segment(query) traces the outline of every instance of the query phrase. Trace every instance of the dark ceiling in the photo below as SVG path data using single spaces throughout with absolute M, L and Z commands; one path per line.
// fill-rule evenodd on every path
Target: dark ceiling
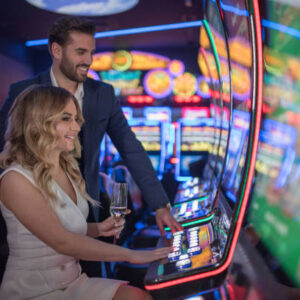
M 128 11 L 114 15 L 88 18 L 96 23 L 98 32 L 140 27 L 200 20 L 202 19 L 202 0 L 142 0 L 132 9 Z M 47 38 L 48 30 L 53 22 L 62 15 L 39 9 L 29 4 L 24 0 L 6 0 L 1 2 L 0 19 L 0 38 L 21 43 L 31 40 Z M 199 36 L 199 28 L 189 28 L 185 29 L 180 29 L 115 37 L 97 39 L 97 48 L 106 49 L 164 47 L 182 47 L 189 45 L 197 44 Z M 186 5 L 191 2 L 191 6 Z

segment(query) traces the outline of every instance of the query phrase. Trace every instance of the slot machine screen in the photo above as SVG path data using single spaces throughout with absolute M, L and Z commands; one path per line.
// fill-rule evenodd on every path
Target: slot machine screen
M 171 107 L 145 107 L 144 110 L 144 117 L 148 120 L 153 120 L 165 122 L 171 122 L 172 118 L 172 112 L 170 108 Z
M 118 151 L 107 134 L 105 134 L 103 139 L 100 145 L 100 149 L 99 162 L 101 172 L 103 172 L 107 174 L 110 174 L 113 168 L 117 162 L 121 159 L 120 155 Z M 126 119 L 129 120 L 133 118 L 133 109 L 130 107 L 122 107 L 122 111 Z
M 191 171 L 191 165 L 199 163 L 201 166 L 201 162 L 205 165 L 208 155 L 208 153 L 212 151 L 212 146 L 214 142 L 214 120 L 210 118 L 203 118 L 199 120 L 189 120 L 183 119 L 179 120 L 178 124 L 176 142 L 176 156 L 178 159 L 178 163 L 175 169 L 175 176 L 178 181 L 184 181 L 190 179 L 193 177 L 201 177 L 199 176 L 192 176 Z
M 135 119 L 129 121 L 129 124 L 132 130 L 135 134 L 138 140 L 141 142 L 149 157 L 155 170 L 160 177 L 164 171 L 164 160 L 166 151 L 165 144 L 165 134 L 164 136 L 165 129 L 165 125 L 161 122 L 142 119 L 143 120 L 133 120 Z
M 227 197 L 236 203 L 236 198 L 237 194 L 240 184 L 243 171 L 242 170 L 244 166 L 245 157 L 247 148 L 246 148 L 248 137 L 248 133 L 250 121 L 250 113 L 238 110 L 233 110 L 233 117 L 232 128 L 230 132 L 230 142 L 228 151 L 226 167 L 222 183 L 222 186 Z
M 300 6 L 299 1 L 265 1 L 262 21 L 265 31 L 264 58 L 265 65 L 263 98 L 265 111 L 265 119 L 262 125 L 256 165 L 257 174 L 250 208 L 249 221 L 259 235 L 263 244 L 272 258 L 272 268 L 281 271 L 295 287 L 300 287 L 300 245 L 298 239 L 300 232 L 300 121 L 300 62 L 299 57 L 300 39 L 292 33 L 300 31 Z M 278 30 L 270 28 L 270 24 L 277 24 L 277 28 L 282 28 L 285 30 Z

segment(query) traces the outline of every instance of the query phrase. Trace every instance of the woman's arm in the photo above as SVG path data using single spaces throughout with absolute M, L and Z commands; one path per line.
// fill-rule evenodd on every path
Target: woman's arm
M 16 172 L 12 171 L 4 175 L 1 181 L 0 192 L 0 199 L 7 208 L 12 211 L 21 223 L 30 231 L 41 240 L 61 254 L 72 256 L 83 260 L 100 261 L 128 261 L 134 263 L 144 263 L 156 260 L 165 257 L 170 250 L 169 248 L 164 248 L 151 251 L 151 254 L 144 251 L 134 251 L 114 245 L 99 241 L 84 235 L 73 233 L 65 229 L 47 201 L 39 191 L 23 176 Z

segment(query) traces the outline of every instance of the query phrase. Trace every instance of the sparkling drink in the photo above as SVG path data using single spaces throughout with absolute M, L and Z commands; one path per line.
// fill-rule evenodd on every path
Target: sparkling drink
M 111 216 L 112 216 L 118 219 L 121 218 L 125 217 L 127 208 L 126 206 L 121 207 L 117 206 L 111 206 L 110 208 L 110 212 Z

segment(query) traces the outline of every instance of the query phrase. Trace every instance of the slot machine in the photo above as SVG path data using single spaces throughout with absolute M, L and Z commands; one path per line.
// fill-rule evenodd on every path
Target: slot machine
M 239 0 L 231 4 L 235 9 L 225 14 L 223 10 L 228 8 L 225 1 L 204 1 L 204 18 L 199 35 L 199 44 L 198 65 L 204 76 L 208 77 L 210 100 L 213 108 L 210 115 L 212 120 L 213 136 L 211 140 L 212 147 L 209 153 L 202 178 L 208 183 L 206 191 L 207 199 L 203 200 L 206 218 L 199 222 L 195 212 L 202 210 L 202 205 L 198 206 L 191 201 L 194 196 L 178 201 L 179 206 L 172 211 L 177 219 L 183 226 L 184 230 L 172 234 L 168 234 L 159 240 L 158 247 L 167 245 L 172 247 L 172 251 L 167 258 L 155 262 L 150 265 L 144 280 L 145 288 L 157 299 L 182 299 L 189 296 L 198 294 L 202 291 L 216 288 L 223 283 L 235 250 L 251 187 L 254 171 L 259 132 L 262 102 L 262 55 L 260 17 L 258 4 L 258 0 L 248 1 Z M 192 190 L 199 183 L 192 177 L 189 182 L 181 186 L 180 193 L 184 195 L 185 190 Z M 235 181 L 235 202 L 230 201 L 225 192 L 231 183 Z M 246 56 L 240 56 L 234 47 L 241 46 Z M 187 123 L 182 122 L 181 127 L 183 133 Z M 235 178 L 236 172 L 240 172 L 240 177 Z M 236 45 L 241 39 L 244 43 Z M 192 139 L 187 139 L 188 143 L 192 143 Z M 182 162 L 184 157 L 181 149 Z M 251 80 L 247 77 L 251 73 Z M 242 128 L 237 125 L 243 123 Z M 233 27 L 232 17 L 235 21 Z M 244 111 L 239 114 L 237 110 Z M 244 98 L 239 96 L 246 94 Z
M 132 130 L 135 134 L 137 138 L 142 144 L 147 153 L 158 176 L 158 178 L 161 178 L 164 171 L 165 166 L 166 148 L 166 138 L 167 134 L 166 133 L 167 129 L 166 125 L 167 123 L 159 121 L 154 120 L 140 119 L 132 119 L 128 121 Z
M 106 133 L 100 145 L 100 149 L 99 162 L 101 172 L 103 172 L 109 175 L 111 174 L 114 167 L 117 162 L 121 159 L 119 153 L 112 142 L 110 138 Z M 129 120 L 133 118 L 133 109 L 130 107 L 122 107 L 122 110 L 124 115 L 127 120 Z

